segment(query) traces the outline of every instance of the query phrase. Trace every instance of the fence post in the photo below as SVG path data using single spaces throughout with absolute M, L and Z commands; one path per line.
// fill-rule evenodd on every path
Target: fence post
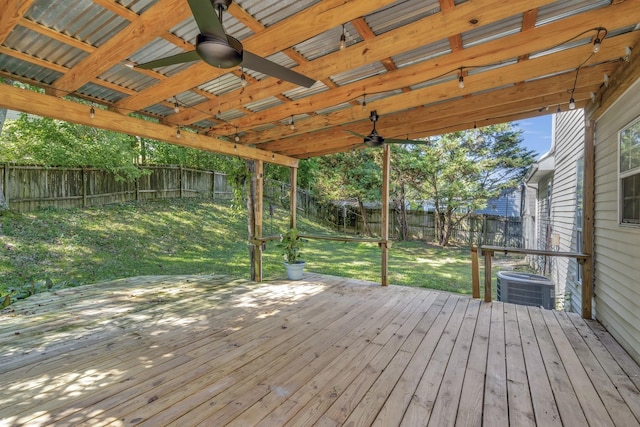
M 87 207 L 87 181 L 86 170 L 84 167 L 81 169 L 82 189 L 82 207 L 85 208 Z
M 479 270 L 478 253 L 478 249 L 476 245 L 471 246 L 472 270 L 472 298 L 480 298 Z
M 4 164 L 3 179 L 3 186 L 4 200 L 5 208 L 9 210 L 9 200 L 10 178 L 10 167 L 9 163 Z
M 183 168 L 181 164 L 179 167 L 179 176 L 178 180 L 179 186 L 179 196 L 182 200 L 183 196 Z

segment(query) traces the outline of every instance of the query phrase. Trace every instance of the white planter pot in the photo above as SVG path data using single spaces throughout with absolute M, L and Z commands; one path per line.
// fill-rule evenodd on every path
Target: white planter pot
M 303 276 L 303 269 L 305 265 L 305 261 L 299 261 L 294 264 L 290 264 L 285 261 L 285 266 L 289 280 L 301 280 Z

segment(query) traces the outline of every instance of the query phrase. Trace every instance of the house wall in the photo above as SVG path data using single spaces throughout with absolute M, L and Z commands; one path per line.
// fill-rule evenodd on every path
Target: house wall
M 595 276 L 594 285 L 596 317 L 628 352 L 639 362 L 640 359 L 640 226 L 620 225 L 618 219 L 618 132 L 640 115 L 640 79 L 603 115 L 596 123 L 595 144 L 595 252 L 594 264 Z
M 536 202 L 536 244 L 535 249 L 546 250 L 550 250 L 550 240 L 553 227 L 553 213 L 551 209 L 552 205 L 553 187 L 553 174 L 550 174 L 538 182 L 538 190 Z M 534 259 L 534 266 L 539 273 L 550 277 L 554 260 L 552 257 L 536 256 Z
M 555 121 L 555 167 L 552 198 L 552 232 L 559 237 L 554 243 L 550 249 L 566 252 L 581 252 L 577 240 L 577 187 L 578 161 L 583 162 L 584 158 L 585 122 L 583 109 L 557 113 Z M 551 271 L 551 277 L 556 285 L 556 301 L 565 301 L 564 311 L 581 312 L 581 285 L 578 272 L 579 265 L 575 259 L 562 257 L 556 257 L 553 261 L 553 267 Z

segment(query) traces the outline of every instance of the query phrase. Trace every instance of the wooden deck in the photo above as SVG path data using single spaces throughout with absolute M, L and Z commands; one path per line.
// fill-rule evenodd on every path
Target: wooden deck
M 12 306 L 0 314 L 0 426 L 86 425 L 157 426 L 254 426 L 337 426 L 503 425 L 638 426 L 640 418 L 640 369 L 597 322 L 586 322 L 577 315 L 499 303 L 486 303 L 463 296 L 407 287 L 387 286 L 307 273 L 304 281 L 258 284 L 221 277 L 141 277 L 39 295 Z

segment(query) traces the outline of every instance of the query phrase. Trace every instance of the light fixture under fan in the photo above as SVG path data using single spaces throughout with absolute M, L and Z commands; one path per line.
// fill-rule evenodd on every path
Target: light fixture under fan
M 196 39 L 196 49 L 191 51 L 137 65 L 138 68 L 149 69 L 194 61 L 201 59 L 208 64 L 218 68 L 231 68 L 238 65 L 265 74 L 308 88 L 314 84 L 315 80 L 259 56 L 243 49 L 242 43 L 234 37 L 226 34 L 222 24 L 223 12 L 227 10 L 232 0 L 187 0 L 198 27 L 201 32 Z
M 385 142 L 391 144 L 415 144 L 413 145 L 427 144 L 430 142 L 428 141 L 390 138 L 386 139 L 382 136 L 377 133 L 376 127 L 376 123 L 379 119 L 380 116 L 378 115 L 376 110 L 370 112 L 369 120 L 373 123 L 373 127 L 371 132 L 368 136 L 362 135 L 352 131 L 346 131 L 352 134 L 362 138 L 365 145 L 369 147 L 377 147 L 382 146 Z

